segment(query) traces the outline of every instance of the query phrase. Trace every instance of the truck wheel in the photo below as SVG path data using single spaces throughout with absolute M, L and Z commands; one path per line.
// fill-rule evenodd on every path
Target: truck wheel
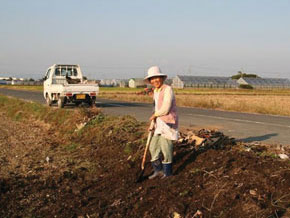
M 64 99 L 60 97 L 57 102 L 58 108 L 63 108 L 64 106 Z
M 46 95 L 46 102 L 47 106 L 51 106 L 52 105 L 52 101 L 49 97 L 47 93 Z
M 95 99 L 91 99 L 89 102 L 89 106 L 92 107 L 96 106 L 96 100 Z

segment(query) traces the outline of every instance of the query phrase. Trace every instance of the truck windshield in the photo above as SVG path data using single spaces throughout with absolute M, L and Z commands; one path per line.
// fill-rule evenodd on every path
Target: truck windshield
M 77 76 L 77 70 L 76 68 L 66 67 L 64 68 L 56 68 L 55 71 L 55 76 Z

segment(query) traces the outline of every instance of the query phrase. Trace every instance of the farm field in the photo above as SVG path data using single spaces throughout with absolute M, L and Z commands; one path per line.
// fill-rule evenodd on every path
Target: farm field
M 185 89 L 183 90 L 175 90 L 176 96 L 176 101 L 178 106 L 191 107 L 203 108 L 221 110 L 241 112 L 256 113 L 277 115 L 290 116 L 290 90 L 242 90 L 220 89 Z M 112 89 L 106 88 L 100 90 L 100 97 L 127 101 L 152 103 L 152 97 L 147 95 L 140 94 L 142 90 L 131 91 L 127 89 L 124 90 L 112 88 Z
M 277 156 L 282 152 L 289 155 L 290 151 L 287 147 L 257 143 L 241 143 L 235 144 L 228 140 L 218 146 L 199 149 L 194 143 L 184 142 L 176 142 L 174 149 L 174 176 L 165 180 L 149 180 L 145 178 L 140 183 L 136 183 L 136 179 L 140 172 L 140 165 L 146 139 L 146 124 L 139 122 L 130 116 L 116 117 L 104 115 L 96 108 L 80 108 L 76 110 L 60 109 L 46 107 L 40 104 L 21 101 L 0 95 L 0 217 L 163 217 L 193 217 L 197 212 L 206 217 L 290 217 L 290 186 L 290 160 L 282 160 Z M 145 176 L 151 174 L 151 169 L 148 155 Z M 192 130 L 184 128 L 184 132 Z
M 261 90 L 223 89 L 186 89 L 182 90 L 175 90 L 177 103 L 178 106 L 192 107 L 212 109 L 221 110 L 242 112 L 255 113 L 290 116 L 290 90 L 288 89 Z M 134 89 L 128 88 L 121 88 L 101 87 L 99 97 L 103 98 L 120 100 L 134 102 L 143 102 L 152 103 L 152 97 L 147 95 L 142 94 L 143 89 L 139 88 Z M 42 91 L 42 86 L 0 86 L 1 87 L 16 89 L 30 90 L 37 91 Z
M 20 85 L 0 85 L 0 88 L 6 88 L 11 89 L 22 90 L 37 91 L 43 91 L 43 86 L 30 86 L 26 85 L 28 86 Z

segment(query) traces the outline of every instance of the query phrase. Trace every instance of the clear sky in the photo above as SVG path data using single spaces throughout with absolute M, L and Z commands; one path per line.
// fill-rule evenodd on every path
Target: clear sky
M 191 75 L 230 76 L 241 70 L 247 73 L 255 73 L 263 77 L 282 77 L 290 78 L 290 0 L 284 0 L 148 0 L 0 0 L 0 76 L 10 75 L 24 77 L 41 78 L 48 67 L 55 63 L 61 63 L 80 64 L 85 74 L 91 79 L 143 77 L 150 66 L 159 65 L 163 71 L 171 77 L 177 74 Z

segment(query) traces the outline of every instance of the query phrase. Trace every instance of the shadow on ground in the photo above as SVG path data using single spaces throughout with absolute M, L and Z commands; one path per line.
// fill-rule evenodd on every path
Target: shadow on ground
M 262 141 L 267 140 L 275 136 L 278 136 L 278 133 L 270 133 L 272 134 L 267 134 L 259 136 L 255 136 L 239 139 L 238 138 L 237 142 L 247 142 Z
M 97 102 L 96 105 L 96 107 L 102 107 L 100 108 L 111 107 L 144 107 L 144 105 L 142 104 L 125 102 L 113 103 L 115 102 L 109 103 Z

